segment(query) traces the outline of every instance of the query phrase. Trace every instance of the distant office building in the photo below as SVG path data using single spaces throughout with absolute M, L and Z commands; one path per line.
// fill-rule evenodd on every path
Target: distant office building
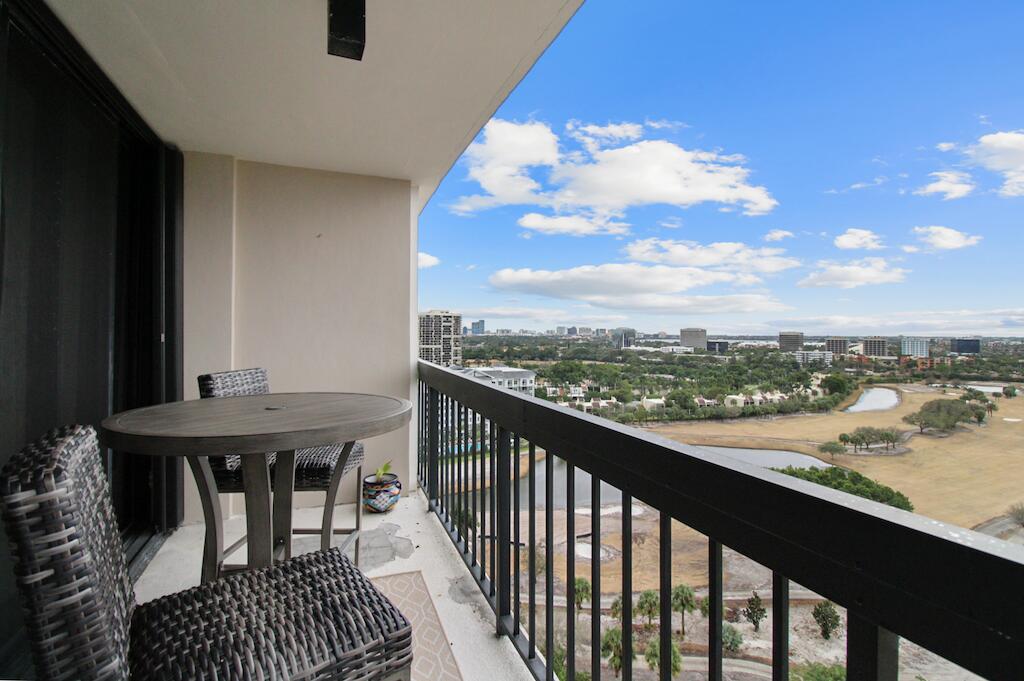
M 608 330 L 605 328 L 596 328 L 594 331 L 594 337 L 606 337 L 608 334 Z
M 586 327 L 580 326 L 582 327 L 578 327 L 578 335 L 582 337 L 589 337 L 593 336 L 593 329 L 590 327 Z
M 929 339 L 923 338 L 901 337 L 900 342 L 900 355 L 903 356 L 918 358 L 925 358 L 929 357 L 930 343 Z
M 792 353 L 801 366 L 809 364 L 820 364 L 827 367 L 832 365 L 833 357 L 833 353 L 829 351 L 808 351 L 800 350 Z
M 707 333 L 706 329 L 700 328 L 684 328 L 680 330 L 680 345 L 696 349 L 707 350 Z
M 571 326 L 567 328 L 567 335 L 571 337 L 574 337 L 578 335 L 578 331 L 577 327 L 573 326 Z
M 629 328 L 621 327 L 613 330 L 613 337 L 616 348 L 627 348 L 635 346 L 636 334 L 636 330 Z
M 826 338 L 825 345 L 825 349 L 835 355 L 844 355 L 848 352 L 850 344 L 848 338 L 834 337 Z
M 556 335 L 561 336 L 565 336 L 567 332 L 567 327 L 563 326 L 557 326 L 555 331 Z
M 888 356 L 888 340 L 884 337 L 875 336 L 863 339 L 862 343 L 863 349 L 862 354 L 869 357 L 879 357 Z
M 473 335 L 485 335 L 485 320 L 479 320 L 471 323 L 471 331 Z
M 981 350 L 981 341 L 977 338 L 955 338 L 951 340 L 950 352 L 958 354 L 980 354 Z
M 709 340 L 706 345 L 708 351 L 717 354 L 725 354 L 729 351 L 730 345 L 730 341 L 720 340 Z
M 778 340 L 779 346 L 779 350 L 783 352 L 794 352 L 803 350 L 804 340 L 804 336 L 803 332 L 788 331 L 779 333 Z
M 485 381 L 497 386 L 530 395 L 534 395 L 536 373 L 530 370 L 501 366 L 492 367 L 478 367 L 461 369 L 461 373 L 474 378 Z
M 460 314 L 447 311 L 433 310 L 419 315 L 419 358 L 444 366 L 462 364 L 462 340 L 460 332 L 462 318 Z
M 496 334 L 500 336 L 508 336 L 512 335 L 512 328 L 500 328 L 496 330 Z

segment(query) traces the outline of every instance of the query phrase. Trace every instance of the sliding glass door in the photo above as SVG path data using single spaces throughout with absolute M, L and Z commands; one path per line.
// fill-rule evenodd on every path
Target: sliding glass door
M 107 414 L 126 409 L 180 398 L 180 153 L 168 148 L 147 128 L 40 1 L 0 0 L 2 115 L 0 133 L 0 403 L 0 464 L 23 445 L 62 423 L 98 424 Z M 122 453 L 103 453 L 126 551 L 138 569 L 164 533 L 181 520 L 181 464 Z M 0 678 L 20 678 L 29 672 L 6 539 L 0 536 L 0 604 L 8 615 L 0 623 Z

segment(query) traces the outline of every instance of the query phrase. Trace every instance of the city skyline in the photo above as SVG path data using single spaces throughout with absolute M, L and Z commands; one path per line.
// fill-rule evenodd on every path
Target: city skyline
M 614 5 L 587 4 L 462 156 L 420 216 L 420 309 L 450 308 L 490 326 L 543 331 L 564 324 L 661 330 L 700 325 L 727 335 L 770 335 L 783 328 L 800 328 L 810 335 L 1024 336 L 1024 313 L 1013 282 L 1024 198 L 1024 95 L 1005 87 L 1024 48 L 1012 39 L 1013 26 L 1024 20 L 1024 8 L 1007 2 L 1003 12 L 980 13 L 954 6 L 901 6 L 772 8 L 643 4 L 630 13 L 636 29 L 623 33 Z M 730 42 L 700 26 L 729 25 Z M 619 48 L 605 49 L 612 34 Z

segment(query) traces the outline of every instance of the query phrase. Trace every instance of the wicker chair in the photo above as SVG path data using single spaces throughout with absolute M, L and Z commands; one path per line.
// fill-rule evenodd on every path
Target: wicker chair
M 127 572 L 116 521 L 94 431 L 85 425 L 57 429 L 12 457 L 0 472 L 0 497 L 38 678 L 51 680 L 206 679 L 221 681 L 268 679 L 322 680 L 339 679 L 366 681 L 409 679 L 412 657 L 411 624 L 338 549 L 310 553 L 258 571 L 239 573 L 137 606 Z
M 332 535 L 337 534 L 349 535 L 348 541 L 356 540 L 355 559 L 359 563 L 358 535 L 362 521 L 362 505 L 357 503 L 355 527 L 349 528 L 333 528 L 333 510 L 336 504 L 341 478 L 353 470 L 357 471 L 357 479 L 362 480 L 363 445 L 357 442 L 346 455 L 344 443 L 296 450 L 294 489 L 298 491 L 321 491 L 326 493 L 323 521 L 320 528 L 294 528 L 294 534 L 321 534 L 321 549 L 330 548 Z M 198 376 L 200 398 L 216 398 L 270 394 L 267 372 L 263 367 L 219 372 Z M 239 493 L 244 491 L 240 457 L 228 454 L 222 457 L 209 457 L 209 464 L 218 493 Z M 210 565 L 204 565 L 204 575 L 219 574 L 222 560 L 244 543 L 244 538 L 217 553 L 217 559 L 204 557 L 204 564 L 217 562 L 216 570 Z M 219 519 L 207 518 L 207 532 L 212 532 Z M 268 460 L 272 468 L 276 460 L 276 453 L 268 453 Z M 219 508 L 209 509 L 216 514 Z M 344 461 L 339 470 L 338 461 Z M 271 470 L 271 482 L 275 478 Z M 347 548 L 347 541 L 341 548 Z M 214 538 L 208 537 L 208 543 Z

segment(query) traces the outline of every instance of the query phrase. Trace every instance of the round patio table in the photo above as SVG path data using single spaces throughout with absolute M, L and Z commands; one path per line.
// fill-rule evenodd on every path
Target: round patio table
M 186 457 L 195 476 L 206 518 L 220 520 L 216 486 L 208 461 L 209 456 L 240 455 L 246 510 L 248 568 L 263 568 L 290 556 L 292 532 L 292 500 L 295 471 L 295 450 L 345 442 L 343 457 L 347 456 L 355 442 L 398 429 L 411 419 L 411 404 L 408 400 L 371 394 L 347 393 L 279 393 L 273 394 L 180 401 L 136 409 L 109 416 L 101 423 L 100 438 L 104 445 L 116 451 L 153 456 Z M 223 555 L 223 529 L 219 522 L 214 533 L 207 532 L 203 564 L 204 581 L 219 571 Z M 268 452 L 277 452 L 272 496 Z M 330 485 L 339 485 L 345 461 L 339 460 Z

